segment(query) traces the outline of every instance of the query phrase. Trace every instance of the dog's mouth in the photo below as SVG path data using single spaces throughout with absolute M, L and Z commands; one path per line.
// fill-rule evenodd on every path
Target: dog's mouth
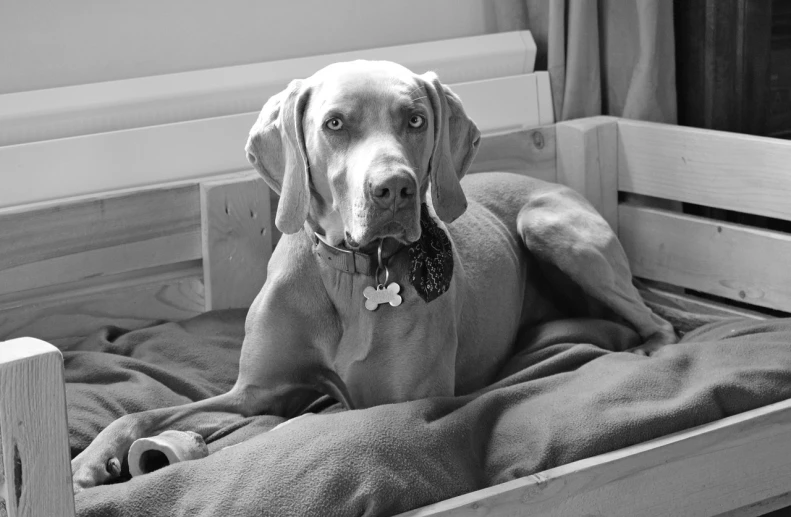
M 376 252 L 380 242 L 384 240 L 388 247 L 404 245 L 410 245 L 419 238 L 419 233 L 417 236 L 409 235 L 412 233 L 405 228 L 403 224 L 397 221 L 390 221 L 373 231 L 368 233 L 359 241 L 352 238 L 351 234 L 347 231 L 345 234 L 344 245 L 349 249 L 357 252 L 369 254 Z

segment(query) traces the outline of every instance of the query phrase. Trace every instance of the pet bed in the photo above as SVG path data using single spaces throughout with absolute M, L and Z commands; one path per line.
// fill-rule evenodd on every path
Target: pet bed
M 789 448 L 791 444 L 789 321 L 767 318 L 759 311 L 791 309 L 787 234 L 667 210 L 666 199 L 789 221 L 791 144 L 777 140 L 601 117 L 485 136 L 472 173 L 506 169 L 567 184 L 584 194 L 616 230 L 630 258 L 634 275 L 649 282 L 646 295 L 689 327 L 683 342 L 647 358 L 613 352 L 630 344 L 629 331 L 609 324 L 565 322 L 529 337 L 497 383 L 475 397 L 421 401 L 351 412 L 317 401 L 314 415 L 267 433 L 279 420 L 264 415 L 214 437 L 208 459 L 173 466 L 126 483 L 90 489 L 76 498 L 79 515 L 128 515 L 136 511 L 154 515 L 338 514 L 479 515 L 757 515 L 791 504 Z M 224 307 L 243 307 L 265 279 L 264 261 L 277 237 L 271 227 L 270 196 L 262 182 L 247 172 L 0 210 L 0 330 L 0 401 L 6 505 L 10 515 L 73 515 L 69 460 L 102 426 L 121 413 L 220 393 L 232 383 L 242 312 L 216 312 Z M 690 295 L 689 290 L 740 302 L 740 309 Z M 64 350 L 66 385 L 59 351 L 41 340 L 53 343 Z M 66 401 L 69 405 L 70 436 L 66 426 Z M 718 322 L 692 330 L 712 317 Z

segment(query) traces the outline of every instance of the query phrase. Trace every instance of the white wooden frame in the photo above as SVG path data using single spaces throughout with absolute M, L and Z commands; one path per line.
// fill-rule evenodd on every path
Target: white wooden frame
M 63 388 L 57 351 L 32 337 L 63 344 L 122 316 L 127 326 L 142 326 L 156 319 L 185 317 L 212 308 L 247 305 L 254 291 L 223 287 L 266 280 L 261 266 L 277 237 L 271 225 L 273 205 L 262 181 L 247 171 L 0 210 L 0 339 L 11 339 L 0 346 L 0 407 L 6 494 L 11 516 L 73 514 L 63 414 Z M 657 208 L 655 197 L 790 219 L 782 200 L 791 193 L 785 165 L 791 162 L 791 142 L 598 117 L 514 131 L 488 131 L 472 171 L 509 170 L 567 184 L 583 193 L 617 231 L 630 256 L 637 277 L 709 293 L 766 308 L 791 311 L 784 254 L 788 235 L 695 217 Z M 590 458 L 409 512 L 404 515 L 537 515 L 541 516 L 608 515 L 757 515 L 791 504 L 791 458 L 791 401 L 786 401 L 624 449 Z M 21 441 L 13 422 L 53 421 L 52 436 Z M 35 472 L 45 457 L 59 460 L 48 465 L 54 477 L 19 487 L 17 472 Z M 684 303 L 716 311 L 716 304 L 675 294 Z M 44 386 L 23 380 L 28 376 L 50 379 Z M 29 390 L 23 398 L 6 386 Z M 229 249 L 241 258 L 232 267 Z M 32 400 L 51 400 L 47 407 Z M 619 192 L 632 198 L 619 202 Z

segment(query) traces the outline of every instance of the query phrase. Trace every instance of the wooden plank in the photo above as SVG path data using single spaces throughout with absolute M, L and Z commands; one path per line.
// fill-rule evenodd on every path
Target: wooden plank
M 198 187 L 194 184 L 180 186 L 152 187 L 122 193 L 98 194 L 74 201 L 59 201 L 43 204 L 38 207 L 22 207 L 0 210 L 0 272 L 18 266 L 100 249 L 153 240 L 163 237 L 188 234 L 199 231 L 200 215 Z M 5 283 L 0 283 L 0 294 L 6 291 Z
M 741 212 L 789 220 L 791 216 L 791 204 L 787 201 L 791 190 L 791 176 L 788 171 L 791 160 L 791 141 L 633 121 L 618 120 L 618 184 L 621 191 L 652 196 Z
M 249 307 L 265 282 L 267 265 L 272 252 L 270 200 L 269 189 L 258 174 L 251 174 L 243 177 L 221 181 L 205 182 L 201 184 L 203 265 L 205 289 L 205 310 Z
M 511 133 L 483 136 L 479 151 L 470 169 L 469 173 L 488 172 L 515 172 L 554 182 L 556 177 L 556 169 L 555 130 L 554 125 L 523 130 Z
M 581 517 L 596 514 L 611 517 L 661 516 L 674 517 L 714 516 L 789 493 L 788 480 L 791 475 L 791 462 L 786 455 L 777 452 L 791 450 L 791 400 L 786 400 L 688 430 L 542 472 L 401 514 L 401 517 L 436 516 L 482 516 Z
M 620 239 L 625 249 L 635 276 L 664 282 L 764 307 L 787 311 L 791 310 L 791 269 L 786 258 L 791 256 L 791 235 L 659 210 L 622 204 L 619 209 Z
M 584 196 L 604 218 L 617 234 L 618 230 L 617 137 L 617 128 L 616 119 L 612 117 L 593 117 L 560 123 L 556 124 L 557 140 L 557 181 L 572 188 Z
M 243 150 L 249 131 L 259 114 L 255 111 L 244 113 L 140 128 L 0 147 L 0 172 L 5 179 L 0 193 L 0 207 L 5 207 L 98 192 L 248 170 L 250 166 Z M 482 133 L 496 133 L 539 124 L 534 101 L 521 87 L 536 80 L 529 74 L 481 81 L 451 84 L 452 89 L 465 100 L 465 108 L 469 116 L 477 121 Z M 517 96 L 510 102 L 491 102 L 503 96 Z
M 90 278 L 103 277 L 136 270 L 199 259 L 201 258 L 201 237 L 199 231 L 195 230 L 184 233 L 166 236 L 73 254 L 15 266 L 0 271 L 0 284 L 3 294 L 19 292 L 64 283 L 76 282 Z
M 171 124 L 9 146 L 0 148 L 0 170 L 5 177 L 13 177 L 15 181 L 6 181 L 0 193 L 0 207 L 11 206 L 80 195 L 92 192 L 100 192 L 244 170 L 250 168 L 242 148 L 257 113 L 242 114 Z
M 5 484 L 5 504 L 8 517 L 75 516 L 68 437 L 63 364 L 61 353 L 53 345 L 31 338 L 0 342 L 0 436 Z
M 758 320 L 764 320 L 770 317 L 755 311 L 744 309 L 705 299 L 688 294 L 681 294 L 654 287 L 646 287 L 646 289 L 670 300 L 678 305 L 683 309 L 689 312 L 697 314 L 703 314 L 724 317 L 733 317 L 748 318 Z
M 45 293 L 36 298 L 15 300 L 5 308 L 0 307 L 0 340 L 26 336 L 34 337 L 61 345 L 91 333 L 104 325 L 114 325 L 129 329 L 138 328 L 165 320 L 175 321 L 191 317 L 204 312 L 204 297 L 201 265 L 198 260 L 155 270 L 138 272 L 130 276 L 118 275 L 119 279 L 102 279 L 86 288 L 78 284 L 70 284 L 59 291 Z

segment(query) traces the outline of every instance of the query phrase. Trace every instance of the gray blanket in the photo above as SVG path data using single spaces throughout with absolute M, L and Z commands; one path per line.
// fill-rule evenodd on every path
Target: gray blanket
M 270 433 L 266 432 L 282 420 L 271 416 L 253 417 L 210 438 L 211 455 L 206 459 L 178 464 L 126 482 L 87 490 L 76 497 L 79 516 L 309 516 L 390 515 L 739 413 L 791 397 L 791 319 L 776 319 L 765 322 L 725 320 L 691 331 L 678 345 L 668 346 L 649 358 L 619 352 L 636 343 L 634 333 L 616 324 L 594 320 L 564 320 L 525 336 L 521 352 L 508 364 L 497 381 L 482 392 L 460 398 L 439 398 L 345 412 L 330 400 L 318 400 L 313 408 L 316 413 Z M 131 332 L 108 328 L 65 353 L 72 454 L 81 451 L 104 425 L 126 412 L 187 402 L 225 391 L 234 382 L 243 328 L 242 311 L 214 312 L 182 323 L 171 323 Z

